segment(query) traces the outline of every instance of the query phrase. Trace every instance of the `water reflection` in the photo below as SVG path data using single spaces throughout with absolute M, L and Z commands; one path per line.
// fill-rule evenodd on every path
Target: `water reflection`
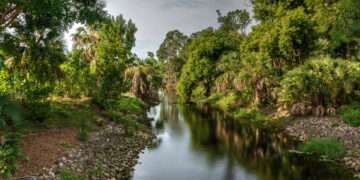
M 330 164 L 318 162 L 310 157 L 301 157 L 287 153 L 287 150 L 293 148 L 294 145 L 285 134 L 272 132 L 273 130 L 263 129 L 246 121 L 236 121 L 227 118 L 221 113 L 212 111 L 208 109 L 200 112 L 193 107 L 188 105 L 176 105 L 171 103 L 169 99 L 165 97 L 160 105 L 151 109 L 148 115 L 156 119 L 153 123 L 161 143 L 157 147 L 148 149 L 140 157 L 140 163 L 135 167 L 134 180 L 176 180 L 185 179 L 208 180 L 249 180 L 253 179 L 268 180 L 327 179 L 339 180 L 344 179 L 351 179 L 350 172 Z

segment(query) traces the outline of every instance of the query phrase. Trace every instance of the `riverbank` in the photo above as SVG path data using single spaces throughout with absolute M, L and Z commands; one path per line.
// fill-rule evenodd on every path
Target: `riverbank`
M 212 101 L 207 99 L 198 103 L 196 103 L 199 107 L 203 107 L 207 105 L 212 108 L 217 109 L 223 112 L 227 115 L 235 119 L 251 120 L 251 121 L 264 127 L 269 127 L 273 128 L 276 127 L 281 131 L 283 131 L 295 140 L 301 142 L 301 144 L 305 143 L 313 139 L 320 138 L 334 138 L 339 142 L 344 144 L 345 151 L 345 155 L 339 159 L 335 160 L 339 165 L 356 173 L 360 172 L 360 127 L 353 127 L 348 124 L 339 116 L 317 117 L 318 116 L 295 117 L 289 115 L 289 113 L 279 113 L 274 109 L 269 108 L 257 110 L 245 108 L 231 108 L 233 103 L 223 105 L 218 101 Z M 300 151 L 297 148 L 293 150 Z M 298 148 L 300 148 L 300 144 Z
M 20 150 L 23 154 L 18 159 L 17 163 L 19 167 L 16 173 L 14 174 L 13 179 L 108 179 L 127 179 L 131 176 L 132 168 L 136 165 L 139 153 L 151 142 L 154 137 L 150 129 L 149 124 L 150 120 L 146 116 L 147 106 L 135 98 L 125 97 L 120 100 L 113 101 L 105 108 L 100 108 L 93 104 L 88 100 L 58 99 L 51 101 L 55 106 L 48 119 L 42 128 L 32 129 L 24 135 L 20 143 Z M 68 115 L 76 115 L 69 118 Z
M 318 138 L 328 137 L 335 138 L 343 142 L 346 150 L 346 155 L 339 160 L 342 164 L 348 168 L 355 170 L 356 172 L 360 172 L 360 127 L 352 127 L 344 122 L 341 117 L 304 117 L 294 118 L 289 121 L 285 130 L 288 134 L 302 142 L 305 142 L 311 139 Z

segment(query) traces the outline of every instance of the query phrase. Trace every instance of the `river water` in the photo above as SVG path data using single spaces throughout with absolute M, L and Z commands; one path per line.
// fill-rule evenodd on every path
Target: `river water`
M 140 156 L 138 165 L 136 165 L 132 180 L 323 180 L 343 180 L 352 179 L 351 172 L 343 169 L 329 162 L 321 162 L 312 157 L 304 156 L 288 152 L 297 146 L 285 134 L 277 132 L 268 128 L 262 128 L 249 120 L 240 121 L 227 118 L 221 113 L 209 110 L 200 111 L 196 108 L 190 105 L 181 105 L 172 103 L 168 97 L 164 97 L 161 104 L 150 109 L 148 116 L 154 119 L 153 124 L 154 130 L 158 138 L 156 146 L 149 147 Z

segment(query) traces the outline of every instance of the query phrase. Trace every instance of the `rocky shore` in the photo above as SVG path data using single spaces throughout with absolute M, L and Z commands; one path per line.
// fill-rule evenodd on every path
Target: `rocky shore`
M 345 166 L 354 170 L 360 173 L 360 127 L 352 127 L 342 121 L 340 117 L 301 117 L 296 118 L 290 122 L 285 131 L 290 135 L 301 141 L 305 141 L 312 138 L 327 137 L 333 137 L 343 141 L 346 149 L 346 155 L 341 161 Z
M 110 124 L 101 130 L 92 134 L 89 140 L 78 148 L 70 150 L 66 155 L 58 159 L 58 161 L 53 166 L 43 169 L 43 173 L 29 177 L 21 178 L 24 179 L 40 179 L 49 180 L 53 179 L 55 180 L 60 179 L 59 175 L 61 171 L 67 171 L 75 175 L 84 179 L 95 180 L 123 180 L 130 179 L 133 168 L 137 163 L 138 156 L 145 147 L 151 142 L 154 137 L 149 130 L 137 130 L 133 132 L 126 131 L 124 127 L 116 124 Z

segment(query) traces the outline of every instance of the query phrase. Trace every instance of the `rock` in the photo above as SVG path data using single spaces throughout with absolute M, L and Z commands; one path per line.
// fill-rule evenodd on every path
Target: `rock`
M 129 179 L 131 172 L 136 164 L 137 162 L 138 155 L 145 147 L 149 143 L 150 143 L 155 136 L 153 135 L 149 135 L 150 131 L 142 132 L 138 132 L 133 136 L 126 136 L 124 128 L 116 125 L 111 125 L 93 134 L 89 140 L 78 149 L 70 152 L 66 156 L 59 159 L 57 163 L 58 166 L 54 167 L 53 172 L 57 172 L 59 167 L 70 169 L 80 176 L 88 177 L 89 172 L 95 172 L 100 173 L 94 177 L 88 178 L 93 179 L 98 179 L 98 175 L 100 175 L 106 179 Z M 46 173 L 42 176 L 49 176 L 51 172 L 45 171 Z
M 313 114 L 318 117 L 323 117 L 325 114 L 325 108 L 322 106 L 320 105 L 318 106 L 314 109 Z
M 307 106 L 303 103 L 298 103 L 294 104 L 291 108 L 290 113 L 292 116 L 303 116 L 307 114 Z
M 336 114 L 336 109 L 332 107 L 328 108 L 327 107 L 326 114 L 329 116 L 335 116 Z

